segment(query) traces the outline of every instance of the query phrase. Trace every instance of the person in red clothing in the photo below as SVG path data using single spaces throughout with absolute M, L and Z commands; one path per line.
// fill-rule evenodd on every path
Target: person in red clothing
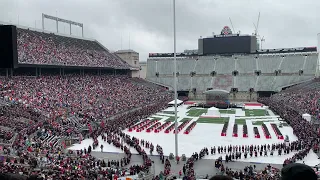
M 118 178 L 117 174 L 114 174 L 113 179 L 115 180 L 119 179 Z
M 182 171 L 180 169 L 179 174 L 179 179 L 182 175 Z
M 179 164 L 180 158 L 178 155 L 176 158 L 177 164 Z

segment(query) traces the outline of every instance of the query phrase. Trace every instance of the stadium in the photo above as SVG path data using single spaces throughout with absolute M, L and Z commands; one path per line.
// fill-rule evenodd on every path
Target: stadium
M 192 99 L 199 100 L 205 100 L 205 92 L 209 90 L 216 89 L 224 90 L 230 93 L 229 98 L 233 101 L 257 101 L 257 97 L 267 97 L 284 89 L 291 86 L 313 79 L 316 73 L 318 58 L 317 47 L 305 47 L 272 49 L 265 49 L 261 50 L 257 48 L 257 41 L 250 42 L 258 37 L 246 35 L 233 34 L 229 27 L 225 26 L 219 37 L 211 37 L 199 39 L 199 50 L 188 50 L 177 54 L 177 70 L 178 82 L 177 89 L 180 96 L 186 96 Z M 173 53 L 150 53 L 147 64 L 148 68 L 147 75 L 147 79 L 158 84 L 163 84 L 169 87 L 173 87 L 173 62 Z M 240 37 L 248 38 L 249 40 L 244 40 Z M 225 52 L 224 49 L 229 49 L 229 52 Z M 226 27 L 228 32 L 223 32 Z M 233 44 L 231 48 L 228 44 Z
M 198 50 L 189 50 L 179 53 L 160 53 L 150 52 L 147 60 L 146 79 L 140 79 L 139 54 L 132 50 L 112 52 L 97 40 L 46 31 L 43 23 L 43 29 L 37 29 L 4 22 L 0 24 L 0 114 L 0 159 L 1 179 L 27 179 L 32 177 L 36 179 L 140 179 L 148 180 L 173 179 L 209 179 L 217 175 L 223 175 L 236 179 L 278 179 L 285 176 L 280 170 L 293 165 L 310 170 L 311 174 L 303 177 L 317 177 L 319 161 L 319 77 L 319 58 L 318 47 L 306 47 L 271 49 L 260 49 L 257 34 L 249 35 L 235 33 L 226 25 L 220 33 L 206 38 L 198 38 Z M 56 21 L 65 23 L 83 28 L 83 24 L 49 15 L 43 14 L 41 18 Z M 173 69 L 176 61 L 177 68 Z

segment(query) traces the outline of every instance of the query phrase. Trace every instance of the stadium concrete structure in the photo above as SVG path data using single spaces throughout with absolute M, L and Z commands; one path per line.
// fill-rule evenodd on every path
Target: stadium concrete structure
M 187 52 L 178 54 L 178 90 L 181 95 L 186 94 L 195 98 L 203 98 L 212 92 L 221 92 L 220 98 L 228 99 L 224 96 L 231 92 L 229 96 L 234 99 L 254 100 L 258 96 L 266 96 L 288 86 L 311 79 L 315 76 L 317 68 L 317 57 L 316 48 L 305 48 L 270 50 L 254 50 L 252 44 L 245 50 L 251 53 L 212 55 L 202 49 L 201 55 L 194 52 Z M 112 53 L 95 40 L 73 37 L 20 27 L 10 27 L 10 37 L 1 43 L 12 42 L 18 37 L 17 45 L 11 44 L 11 48 L 19 55 L 14 58 L 3 58 L 3 64 L 7 59 L 7 66 L 1 66 L 0 75 L 11 76 L 36 76 L 77 74 L 86 75 L 92 74 L 99 75 L 117 75 L 121 74 L 132 75 L 132 71 L 139 69 L 131 64 L 123 60 L 117 55 Z M 247 110 L 248 120 L 235 118 L 237 110 L 221 110 L 222 118 L 210 118 L 206 113 L 204 108 L 188 109 L 190 105 L 181 105 L 178 110 L 179 123 L 184 131 L 180 133 L 180 154 L 184 153 L 188 157 L 199 148 L 222 145 L 229 145 L 232 140 L 237 143 L 242 144 L 239 140 L 248 139 L 243 144 L 260 144 L 261 140 L 271 142 L 284 142 L 279 137 L 276 131 L 272 132 L 272 140 L 268 137 L 257 138 L 254 130 L 259 129 L 264 132 L 263 126 L 254 124 L 258 121 L 265 121 L 270 130 L 272 129 L 270 122 L 282 123 L 275 116 L 272 111 L 268 111 L 268 118 L 263 117 L 259 120 L 252 121 L 253 116 L 260 117 L 252 110 Z M 147 79 L 158 84 L 163 84 L 169 88 L 172 84 L 173 71 L 172 67 L 173 53 L 165 54 L 150 54 L 147 64 Z M 172 133 L 144 131 L 129 132 L 130 127 L 121 131 L 141 139 L 145 139 L 155 144 L 158 143 L 163 146 L 166 157 L 173 151 L 173 136 L 175 135 L 172 126 L 167 127 Z M 78 150 L 91 144 L 91 139 L 84 139 L 81 144 L 82 137 L 49 135 L 42 141 L 52 143 L 53 147 L 74 144 L 73 149 Z M 257 163 L 258 168 L 265 168 L 260 162 L 270 162 L 274 166 L 278 167 L 289 156 L 277 157 L 265 159 L 256 158 L 252 161 L 240 161 L 229 163 L 227 167 L 236 168 Z M 84 118 L 76 114 L 69 113 L 66 119 L 76 131 L 91 131 L 91 126 L 98 129 L 99 125 L 95 119 L 87 125 L 81 123 Z M 219 171 L 212 166 L 219 155 L 211 155 L 211 157 L 205 158 L 201 163 L 197 163 L 196 171 L 198 177 L 209 173 L 210 177 Z M 92 155 L 107 160 L 119 160 L 124 154 L 120 149 L 105 143 L 104 152 L 99 152 L 99 147 Z M 30 51 L 29 47 L 33 47 L 35 40 L 44 39 L 48 40 L 45 48 L 58 47 L 68 45 L 72 54 L 72 58 L 65 53 L 60 56 L 47 57 L 48 53 L 56 56 L 55 52 L 43 51 L 42 41 L 37 41 L 36 51 Z M 173 108 L 172 107 L 152 115 L 148 118 L 163 125 L 173 124 L 172 116 Z M 149 153 L 153 163 L 153 175 L 160 173 L 164 168 L 157 155 L 153 156 Z M 18 88 L 17 95 L 13 98 L 4 95 L 6 102 L 13 102 L 22 95 L 32 94 L 24 88 Z M 168 177 L 178 174 L 184 163 L 177 164 L 171 159 L 172 168 Z M 234 136 L 235 130 L 242 132 L 247 122 L 250 130 L 245 138 Z M 143 109 L 145 105 L 113 116 L 107 119 L 111 121 L 127 113 L 136 112 Z M 145 160 L 137 157 L 135 151 L 130 165 L 143 164 Z M 291 127 L 284 127 L 281 131 L 285 134 L 294 135 Z M 132 78 L 132 83 L 140 83 L 142 87 L 150 83 Z M 82 54 L 78 53 L 70 47 L 76 47 L 81 49 Z M 233 37 L 232 34 L 222 33 L 221 38 L 227 36 Z M 35 97 L 41 97 L 42 93 L 34 93 Z M 15 91 L 3 91 L 9 95 Z M 150 93 L 151 97 L 161 93 L 157 93 Z M 310 166 L 320 163 L 313 161 Z M 225 118 L 229 118 L 231 123 L 227 123 Z M 314 155 L 310 160 L 318 160 Z M 55 104 L 62 107 L 66 106 L 63 104 Z M 200 123 L 210 123 L 212 120 L 212 125 Z M 149 128 L 154 125 L 146 124 Z M 140 65 L 132 61 L 135 66 Z M 53 88 L 48 92 L 55 92 Z M 105 82 L 104 85 L 112 86 Z M 195 128 L 194 123 L 199 123 Z M 144 96 L 148 93 L 140 93 Z M 135 97 L 131 93 L 129 97 Z M 17 102 L 23 102 L 20 98 Z M 104 143 L 99 137 L 100 143 Z M 241 113 L 246 114 L 245 110 Z M 289 139 L 294 140 L 293 136 Z M 138 125 L 141 121 L 134 125 Z
M 186 51 L 182 53 L 177 53 L 177 90 L 179 95 L 188 96 L 192 99 L 204 100 L 205 96 L 204 92 L 208 90 L 217 89 L 228 91 L 230 100 L 237 101 L 254 101 L 260 96 L 269 96 L 274 93 L 281 91 L 282 89 L 314 78 L 316 74 L 318 62 L 318 55 L 316 47 L 309 47 L 284 49 L 271 49 L 259 50 L 258 48 L 248 53 L 231 53 L 198 55 L 203 47 L 198 46 L 200 50 L 191 52 Z M 165 85 L 171 88 L 173 87 L 173 53 L 150 53 L 147 62 L 147 80 L 157 83 Z M 223 36 L 229 36 L 222 33 L 219 38 L 223 38 Z
M 77 64 L 65 62 L 61 62 L 57 59 L 52 59 L 44 63 L 34 62 L 30 62 L 26 57 L 24 53 L 20 53 L 16 46 L 13 45 L 13 49 L 10 51 L 17 52 L 17 58 L 2 58 L 9 62 L 2 62 L 0 66 L 0 76 L 14 76 L 21 75 L 40 76 L 43 74 L 57 74 L 61 75 L 74 74 L 95 74 L 99 75 L 108 74 L 125 74 L 134 77 L 139 77 L 139 53 L 132 50 L 121 50 L 116 52 L 112 52 L 95 39 L 64 34 L 58 32 L 54 33 L 50 31 L 18 25 L 0 21 L 0 26 L 11 26 L 17 32 L 12 32 L 13 42 L 16 37 L 19 42 L 19 34 L 28 34 L 37 37 L 46 38 L 50 38 L 57 44 L 61 46 L 69 46 L 80 47 L 84 49 L 87 48 L 90 56 L 86 56 L 88 61 L 91 57 L 90 53 L 97 51 L 102 52 L 104 56 L 111 59 L 119 65 L 114 66 L 93 64 Z M 12 44 L 8 44 L 7 47 L 12 46 Z M 3 57 L 6 53 L 2 53 Z M 10 38 L 9 43 L 12 41 Z

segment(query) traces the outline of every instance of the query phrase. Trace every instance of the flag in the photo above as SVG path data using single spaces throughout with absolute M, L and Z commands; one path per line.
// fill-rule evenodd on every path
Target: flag
M 100 124 L 101 128 L 104 128 L 105 124 L 103 120 L 102 120 Z

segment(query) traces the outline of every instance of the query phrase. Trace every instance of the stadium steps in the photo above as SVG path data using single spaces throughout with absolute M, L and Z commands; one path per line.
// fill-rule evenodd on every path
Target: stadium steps
M 45 142 L 49 143 L 52 142 L 52 141 L 55 137 L 55 135 L 51 135 L 53 136 L 49 136 L 49 137 Z
M 54 147 L 55 147 L 59 144 L 60 138 L 61 137 L 54 137 L 56 138 L 52 141 L 53 143 L 52 142 L 53 146 Z
M 84 125 L 80 123 L 77 117 L 73 116 L 69 117 L 68 116 L 68 120 L 73 123 L 76 124 L 77 127 L 82 128 L 84 127 Z
M 43 141 L 41 142 L 45 143 L 43 142 L 48 142 L 48 140 L 52 137 L 47 134 Z
M 146 81 L 142 79 L 137 78 L 133 78 L 129 80 L 131 81 L 131 82 L 138 85 L 143 85 L 147 87 L 153 88 L 157 88 L 160 86 L 151 82 Z

